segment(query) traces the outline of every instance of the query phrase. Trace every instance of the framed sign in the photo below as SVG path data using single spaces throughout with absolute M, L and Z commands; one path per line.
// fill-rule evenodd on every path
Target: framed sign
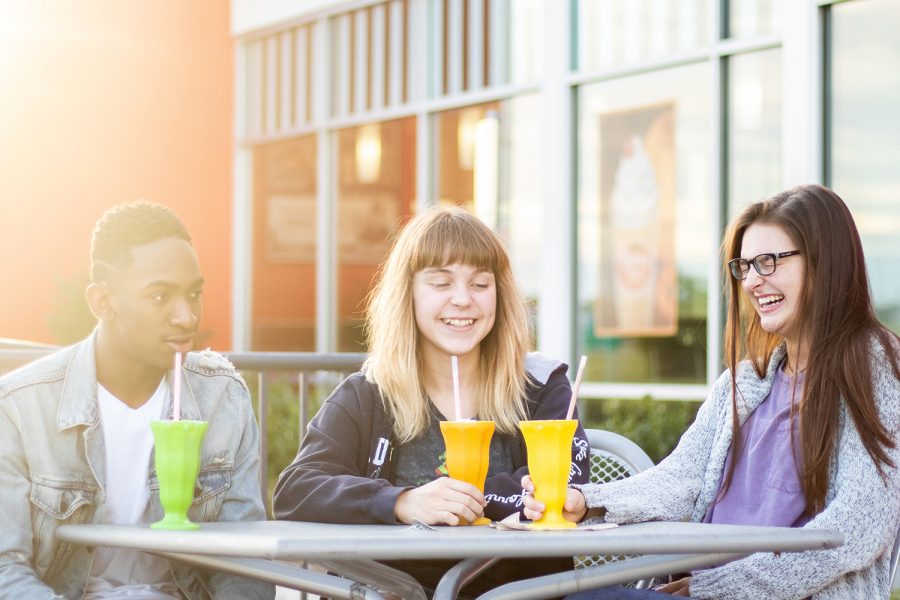
M 337 226 L 338 256 L 340 263 L 352 264 L 375 265 L 380 264 L 389 251 L 393 235 L 399 227 L 399 202 L 395 195 L 387 192 L 348 193 L 341 197 L 338 205 Z
M 600 193 L 599 292 L 595 307 L 595 336 L 602 337 L 669 336 L 677 332 L 677 276 L 674 249 L 674 226 L 676 195 L 676 173 L 674 139 L 675 103 L 667 103 L 599 115 L 600 141 Z
M 316 195 L 275 194 L 268 197 L 266 248 L 265 249 L 266 259 L 271 262 L 286 263 L 314 263 L 316 254 Z

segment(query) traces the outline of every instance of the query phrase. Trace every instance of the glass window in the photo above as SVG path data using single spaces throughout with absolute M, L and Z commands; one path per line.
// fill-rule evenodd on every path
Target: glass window
M 544 39 L 544 0 L 515 0 L 510 2 L 510 41 L 511 83 L 529 83 L 538 81 L 540 77 L 543 59 Z
M 578 264 L 577 349 L 591 358 L 586 377 L 596 382 L 704 383 L 706 375 L 707 274 L 711 257 L 710 194 L 710 68 L 704 63 L 583 86 L 578 93 Z
M 896 24 L 900 22 L 900 4 L 894 0 L 868 0 L 864 2 L 848 2 L 832 6 L 831 55 L 831 113 L 829 149 L 831 158 L 829 183 L 850 207 L 862 236 L 878 317 L 896 332 L 900 332 L 900 279 L 897 266 L 900 261 L 900 177 L 897 160 L 900 155 L 900 71 L 895 66 L 900 63 L 900 38 L 896 33 Z
M 742 38 L 760 35 L 769 35 L 779 33 L 781 21 L 782 0 L 729 0 L 728 7 L 728 21 L 730 38 Z
M 531 83 L 539 80 L 543 57 L 544 37 L 543 24 L 544 0 L 440 0 L 431 4 L 433 12 L 432 18 L 440 19 L 440 45 L 436 50 L 438 54 L 440 75 L 433 83 L 432 93 L 437 96 L 456 94 L 463 91 L 508 84 Z
M 500 165 L 500 103 L 494 102 L 437 113 L 433 120 L 437 145 L 435 152 L 436 193 L 439 203 L 465 206 L 475 212 L 492 227 L 496 229 L 499 195 L 498 181 Z
M 254 149 L 253 230 L 253 264 L 251 348 L 258 351 L 315 351 L 316 293 L 316 253 L 317 239 L 316 216 L 316 136 L 308 136 L 260 146 Z
M 363 328 L 365 301 L 379 266 L 388 253 L 393 237 L 403 219 L 414 213 L 416 182 L 415 136 L 415 118 L 411 117 L 345 129 L 337 132 L 337 203 L 336 226 L 337 248 L 337 324 L 338 330 L 337 351 L 342 352 L 364 352 L 366 348 Z
M 729 60 L 728 112 L 728 148 L 729 152 L 728 181 L 729 216 L 733 216 L 749 203 L 771 196 L 782 189 L 781 64 L 781 49 L 737 55 Z
M 706 0 L 681 0 L 677 2 L 648 0 L 579 0 L 577 22 L 578 34 L 578 68 L 583 71 L 599 70 L 664 58 L 675 54 L 687 52 L 703 47 L 709 40 Z
M 435 155 L 436 191 L 439 203 L 463 205 L 476 213 L 506 241 L 516 277 L 532 308 L 536 310 L 539 287 L 541 246 L 536 242 L 542 238 L 541 217 L 543 210 L 543 182 L 541 164 L 541 129 L 533 125 L 540 122 L 540 96 L 527 95 L 508 100 L 477 105 L 436 114 L 434 120 L 436 147 Z

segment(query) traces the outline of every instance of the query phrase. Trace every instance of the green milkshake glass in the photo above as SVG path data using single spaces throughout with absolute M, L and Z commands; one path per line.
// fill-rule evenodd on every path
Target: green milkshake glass
M 155 447 L 155 466 L 160 488 L 160 501 L 165 513 L 163 519 L 150 525 L 152 529 L 197 530 L 201 526 L 190 521 L 187 514 L 192 502 L 197 477 L 199 472 L 202 441 L 208 426 L 208 421 L 178 420 L 152 420 L 151 426 Z

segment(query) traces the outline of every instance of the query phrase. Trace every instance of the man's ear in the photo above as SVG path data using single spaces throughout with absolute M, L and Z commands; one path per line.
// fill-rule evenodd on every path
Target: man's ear
M 113 319 L 115 315 L 115 311 L 110 299 L 110 290 L 108 282 L 90 283 L 86 290 L 86 298 L 91 311 L 96 318 L 100 321 L 109 321 Z

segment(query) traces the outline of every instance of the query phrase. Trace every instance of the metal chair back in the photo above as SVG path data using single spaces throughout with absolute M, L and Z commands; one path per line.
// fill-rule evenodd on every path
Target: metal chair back
M 890 580 L 894 589 L 900 588 L 900 582 L 897 581 L 898 564 L 898 560 L 900 560 L 900 529 L 899 529 L 896 537 L 891 555 L 890 568 Z
M 624 436 L 609 431 L 594 429 L 585 429 L 591 450 L 590 463 L 590 479 L 592 483 L 606 483 L 626 478 L 653 466 L 653 462 L 645 452 L 636 444 Z M 574 556 L 575 568 L 583 568 L 623 560 L 626 556 Z

